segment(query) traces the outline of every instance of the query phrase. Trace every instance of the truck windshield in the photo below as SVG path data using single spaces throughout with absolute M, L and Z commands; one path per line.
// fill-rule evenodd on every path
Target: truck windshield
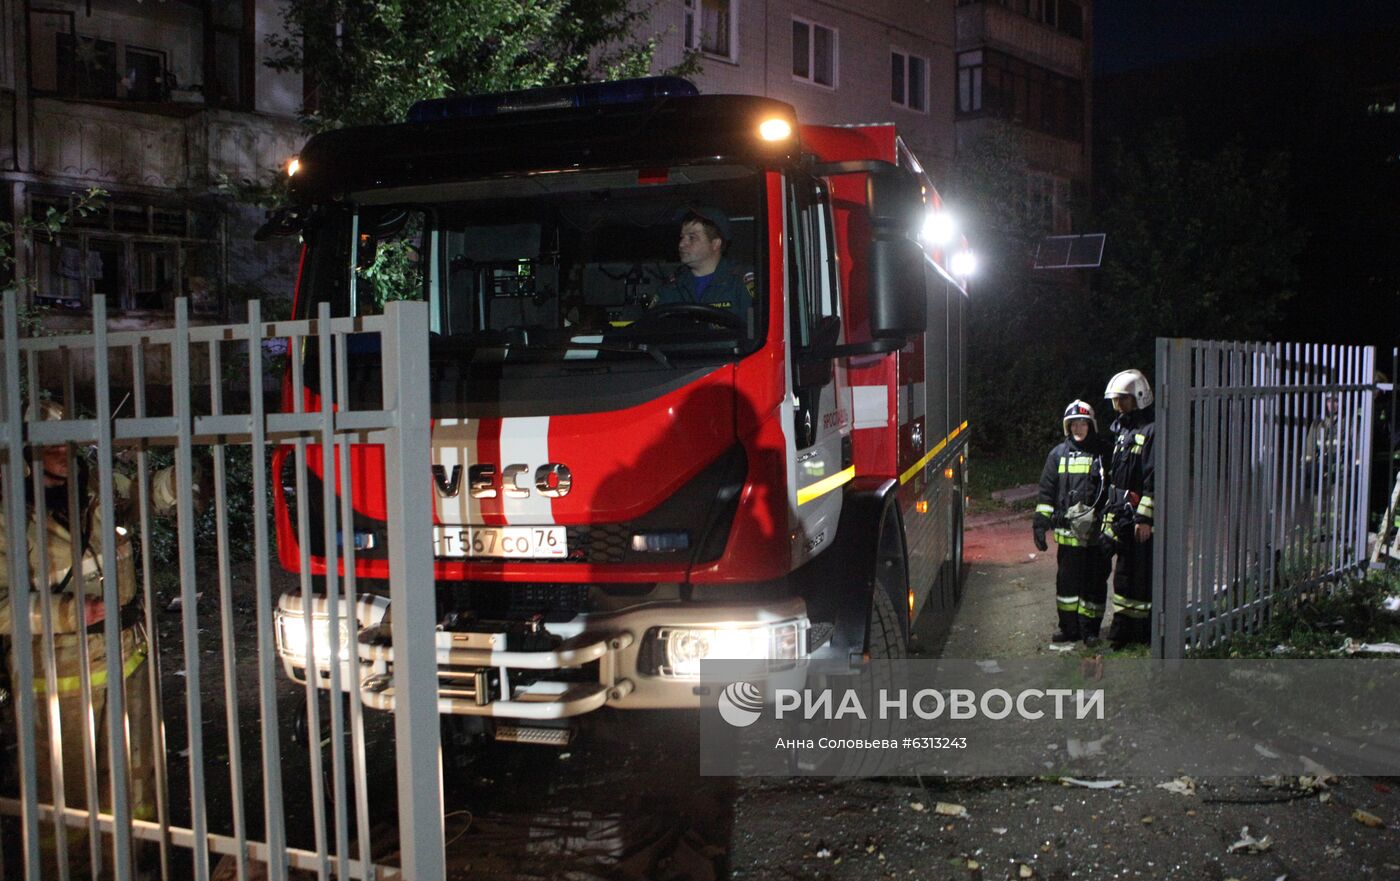
M 378 314 L 394 299 L 418 299 L 430 302 L 434 356 L 479 360 L 649 359 L 664 364 L 676 359 L 743 353 L 756 347 L 764 332 L 765 288 L 761 271 L 764 221 L 762 177 L 755 169 L 730 166 L 676 167 L 536 174 L 439 186 L 375 190 L 354 194 L 345 206 L 324 209 L 306 232 L 309 250 L 299 312 L 313 317 L 316 303 L 329 302 L 335 316 Z M 692 227 L 697 216 L 711 221 L 700 226 L 708 242 L 717 229 L 726 234 L 714 269 L 678 248 L 683 226 Z

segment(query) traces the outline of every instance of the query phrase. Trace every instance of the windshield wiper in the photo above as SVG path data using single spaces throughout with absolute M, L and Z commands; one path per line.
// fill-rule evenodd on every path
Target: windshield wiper
M 564 343 L 530 346 L 531 349 L 541 349 L 559 351 L 583 350 L 588 351 L 603 351 L 646 354 L 651 357 L 661 366 L 668 369 L 672 366 L 665 354 L 660 348 L 646 343 L 590 342 L 569 341 Z
M 495 341 L 478 346 L 469 347 L 470 352 L 480 352 L 494 350 L 502 350 L 507 353 L 514 351 L 519 353 L 542 352 L 561 352 L 578 351 L 599 352 L 603 351 L 645 355 L 655 360 L 658 365 L 668 369 L 673 366 L 662 350 L 656 346 L 644 343 L 588 341 L 570 341 L 555 343 L 526 343 L 502 341 Z

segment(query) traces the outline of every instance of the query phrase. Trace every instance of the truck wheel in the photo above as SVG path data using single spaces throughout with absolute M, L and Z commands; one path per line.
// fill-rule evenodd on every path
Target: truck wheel
M 887 513 L 882 522 L 876 565 L 877 569 L 867 634 L 867 652 L 872 659 L 900 659 L 907 655 L 907 615 L 901 615 L 903 603 L 897 608 L 893 596 L 905 597 L 909 591 L 907 563 L 905 559 L 898 518 L 891 513 Z
M 887 591 L 881 587 L 877 587 L 872 603 L 867 649 L 871 660 L 885 660 L 905 658 L 907 647 L 901 620 Z

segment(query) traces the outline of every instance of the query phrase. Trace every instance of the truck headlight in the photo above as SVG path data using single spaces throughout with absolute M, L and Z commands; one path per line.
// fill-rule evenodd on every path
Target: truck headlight
M 660 675 L 670 677 L 698 677 L 702 660 L 757 660 L 796 661 L 805 654 L 805 633 L 808 625 L 805 620 L 792 619 L 785 622 L 695 627 L 660 627 L 655 635 L 662 655 L 657 670 Z
M 305 618 L 298 612 L 279 609 L 276 614 L 276 631 L 279 653 L 305 662 L 307 658 Z M 317 665 L 325 667 L 330 656 L 330 631 L 329 620 L 327 616 L 313 614 L 311 621 L 313 648 Z M 353 637 L 349 619 L 343 616 L 338 620 L 339 658 L 342 662 L 349 660 Z

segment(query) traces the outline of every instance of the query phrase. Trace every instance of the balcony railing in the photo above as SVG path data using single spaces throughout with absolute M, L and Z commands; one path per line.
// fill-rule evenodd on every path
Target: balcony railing
M 204 188 L 223 174 L 233 179 L 260 178 L 281 166 L 303 143 L 307 135 L 295 120 L 244 112 L 170 103 L 133 105 L 39 97 L 34 102 L 34 171 L 39 174 L 94 185 L 167 189 Z
M 1084 43 L 1024 16 L 990 2 L 975 2 L 957 7 L 956 26 L 956 40 L 958 50 L 987 45 L 1000 45 L 1029 60 L 1068 75 L 1082 78 L 1086 73 Z

